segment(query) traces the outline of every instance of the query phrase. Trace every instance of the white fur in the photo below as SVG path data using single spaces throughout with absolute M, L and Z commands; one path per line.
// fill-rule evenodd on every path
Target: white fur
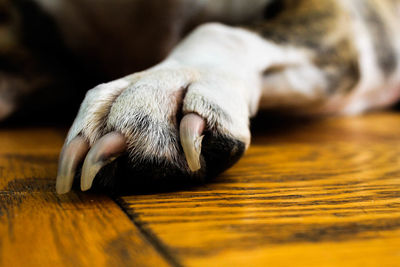
M 361 15 L 360 7 L 364 3 L 357 1 L 350 1 L 342 0 L 340 2 L 353 18 L 351 26 L 352 34 L 358 55 L 361 78 L 355 89 L 352 90 L 352 94 L 339 100 L 340 104 L 336 106 L 341 108 L 338 111 L 344 114 L 358 114 L 370 109 L 383 107 L 395 102 L 398 98 L 400 94 L 400 71 L 398 68 L 390 79 L 385 79 L 382 71 L 379 67 L 377 61 L 377 56 L 374 48 L 370 29 L 368 29 Z M 397 55 L 400 51 L 399 42 L 400 38 L 396 35 L 397 42 L 392 42 L 395 46 Z M 398 31 L 392 31 L 394 35 Z
M 112 104 L 115 99 L 129 84 L 126 78 L 123 78 L 118 80 L 110 82 L 106 84 L 102 84 L 88 91 L 75 120 L 68 134 L 66 143 L 68 143 L 79 134 L 83 134 L 88 140 L 92 144 L 99 138 L 102 133 L 100 131 L 105 122 L 105 116 L 107 116 Z
M 260 104 L 260 108 L 295 108 L 300 109 L 302 113 L 314 113 L 319 111 L 320 105 L 315 105 L 316 102 L 321 101 L 325 101 L 326 94 L 327 82 L 321 70 L 315 66 L 305 58 L 301 63 L 295 66 L 289 66 L 279 72 L 266 76 L 263 80 L 263 92 Z
M 284 73 L 287 84 L 285 94 L 301 96 L 310 99 L 315 99 L 324 93 L 325 83 L 323 76 L 309 61 L 306 52 L 290 47 L 281 47 L 263 39 L 256 34 L 243 29 L 235 28 L 215 23 L 210 23 L 199 27 L 176 47 L 163 62 L 141 73 L 99 86 L 89 91 L 69 134 L 68 140 L 81 133 L 89 139 L 90 143 L 94 143 L 107 129 L 120 131 L 127 136 L 131 152 L 137 156 L 156 156 L 172 160 L 177 157 L 176 128 L 170 118 L 175 116 L 180 91 L 187 89 L 186 95 L 183 101 L 183 114 L 194 112 L 205 118 L 209 127 L 216 127 L 219 132 L 240 140 L 248 146 L 250 142 L 249 117 L 256 113 L 262 93 L 270 99 L 272 90 L 267 90 L 262 78 L 263 71 L 272 66 L 292 66 Z M 151 120 L 156 122 L 145 132 L 140 132 L 136 129 L 145 114 L 151 114 Z M 159 147 L 160 140 L 165 145 Z M 211 107 L 218 107 L 217 112 Z
M 251 117 L 256 113 L 261 95 L 263 101 L 260 106 L 265 107 L 270 105 L 269 101 L 274 92 L 272 80 L 262 78 L 262 73 L 270 67 L 279 66 L 284 68 L 288 67 L 281 81 L 289 83 L 279 93 L 275 90 L 275 94 L 284 94 L 290 97 L 294 95 L 303 95 L 308 98 L 315 98 L 324 93 L 326 81 L 321 72 L 312 65 L 307 52 L 301 49 L 276 45 L 247 30 L 225 26 L 220 24 L 207 24 L 200 27 L 178 46 L 172 53 L 170 57 L 186 65 L 211 70 L 216 73 L 226 73 L 231 76 L 231 82 L 236 82 L 238 86 L 232 86 L 231 90 L 242 90 L 241 94 L 245 97 Z M 219 102 L 223 103 L 226 99 L 222 96 Z
M 248 147 L 250 143 L 249 118 L 256 114 L 259 106 L 263 108 L 290 107 L 304 113 L 327 112 L 340 112 L 350 114 L 361 112 L 371 107 L 386 104 L 400 95 L 399 89 L 391 90 L 400 82 L 400 68 L 387 84 L 390 88 L 384 97 L 379 92 L 384 84 L 382 72 L 378 68 L 370 34 L 359 14 L 354 1 L 341 0 L 347 11 L 355 16 L 353 27 L 355 42 L 360 60 L 361 80 L 353 94 L 349 97 L 339 96 L 329 99 L 327 94 L 328 82 L 323 70 L 315 66 L 308 50 L 292 46 L 275 44 L 248 30 L 216 23 L 206 23 L 198 27 L 175 47 L 162 62 L 147 70 L 96 87 L 88 92 L 68 136 L 66 144 L 78 135 L 83 135 L 92 145 L 103 135 L 111 131 L 121 132 L 127 137 L 128 147 L 132 162 L 140 162 L 146 158 L 152 162 L 168 162 L 182 164 L 184 158 L 178 142 L 179 136 L 176 114 L 197 113 L 205 119 L 208 127 L 217 131 L 221 134 L 243 142 Z M 167 2 L 178 6 L 184 15 L 174 17 L 171 23 L 173 32 L 160 32 L 159 35 L 174 35 L 165 44 L 170 47 L 174 46 L 181 34 L 190 17 L 198 15 L 205 21 L 215 19 L 225 22 L 240 23 L 262 17 L 263 6 L 270 0 L 254 0 L 250 1 L 232 0 L 200 0 L 193 4 L 191 0 L 179 0 Z M 79 17 L 79 12 L 73 4 L 63 0 L 36 0 L 52 12 L 62 26 L 68 45 L 79 47 L 97 33 L 85 21 L 85 17 Z M 127 36 L 126 44 L 134 44 L 141 36 L 126 32 L 121 36 Z M 96 12 L 89 12 L 102 28 L 108 25 L 101 16 L 96 17 Z M 80 26 L 77 34 L 73 25 L 66 23 L 71 19 Z M 263 75 L 270 68 L 278 68 L 279 72 Z M 86 3 L 96 0 L 81 0 Z M 168 52 L 168 47 L 160 49 Z M 177 166 L 189 170 L 187 166 Z M 126 4 L 123 0 L 116 2 Z

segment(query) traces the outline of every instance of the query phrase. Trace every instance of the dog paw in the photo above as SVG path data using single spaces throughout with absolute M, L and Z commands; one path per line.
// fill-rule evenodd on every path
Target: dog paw
M 143 72 L 133 74 L 112 82 L 100 85 L 88 91 L 75 120 L 69 132 L 60 157 L 56 188 L 58 193 L 67 193 L 71 188 L 75 177 L 80 176 L 81 190 L 91 189 L 93 183 L 111 187 L 152 181 L 153 184 L 166 184 L 171 180 L 187 181 L 200 180 L 217 175 L 235 163 L 241 156 L 250 143 L 249 120 L 249 101 L 243 93 L 243 84 L 233 75 L 220 71 L 182 66 L 175 62 L 167 62 Z

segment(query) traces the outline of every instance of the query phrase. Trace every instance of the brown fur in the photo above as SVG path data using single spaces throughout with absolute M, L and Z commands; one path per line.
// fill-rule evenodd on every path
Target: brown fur
M 325 71 L 330 82 L 329 91 L 333 93 L 346 92 L 352 88 L 359 81 L 359 72 L 357 62 L 358 59 L 348 30 L 348 26 L 350 19 L 348 15 L 337 5 L 336 1 L 328 0 L 324 1 L 312 0 L 305 0 L 301 1 L 291 0 L 285 0 L 280 3 L 279 11 L 270 18 L 263 22 L 257 23 L 251 28 L 266 38 L 282 45 L 294 46 L 301 46 L 308 50 L 313 56 L 316 64 Z

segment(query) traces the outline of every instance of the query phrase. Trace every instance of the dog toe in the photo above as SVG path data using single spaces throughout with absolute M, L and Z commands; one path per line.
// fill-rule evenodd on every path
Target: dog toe
M 220 173 L 236 162 L 244 152 L 250 141 L 250 135 L 248 127 L 248 109 L 239 96 L 229 91 L 233 85 L 223 79 L 216 80 L 215 76 L 207 82 L 207 75 L 196 70 L 171 68 L 173 69 L 153 69 L 135 76 L 100 86 L 89 92 L 69 133 L 60 161 L 59 177 L 57 181 L 57 192 L 64 193 L 70 191 L 74 173 L 77 177 L 81 172 L 81 188 L 84 192 L 92 187 L 126 191 L 138 184 L 147 183 L 154 187 L 167 186 L 175 181 L 182 183 L 203 181 Z M 81 166 L 81 171 L 76 170 Z

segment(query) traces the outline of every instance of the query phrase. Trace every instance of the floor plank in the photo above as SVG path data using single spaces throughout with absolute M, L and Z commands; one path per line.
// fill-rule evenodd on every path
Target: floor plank
M 147 240 L 115 202 L 105 196 L 77 193 L 72 193 L 60 196 L 56 194 L 54 189 L 58 155 L 65 135 L 65 130 L 43 129 L 15 129 L 9 130 L 1 129 L 0 134 L 0 266 L 171 266 Z
M 212 183 L 184 191 L 123 197 L 119 200 L 138 224 L 152 232 L 184 266 L 400 266 L 400 114 L 386 112 L 351 118 L 330 118 L 312 122 L 304 121 L 293 126 L 286 124 L 257 131 L 253 143 L 245 157 L 235 166 Z

